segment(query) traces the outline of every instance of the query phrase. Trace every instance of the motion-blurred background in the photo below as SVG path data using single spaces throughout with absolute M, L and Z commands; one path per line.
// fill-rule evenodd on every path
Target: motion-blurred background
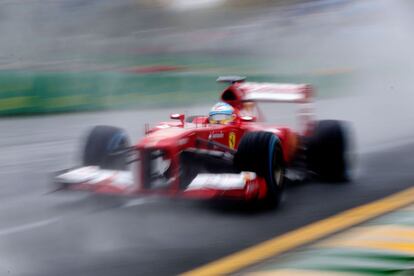
M 380 92 L 397 93 L 412 71 L 412 56 L 413 40 L 411 36 L 413 21 L 410 15 L 413 8 L 411 1 L 366 0 L 362 1 L 344 0 L 256 0 L 122 0 L 118 1 L 100 0 L 2 0 L 0 4 L 0 114 L 40 113 L 56 111 L 88 110 L 115 107 L 204 103 L 206 99 L 214 99 L 220 87 L 213 83 L 219 74 L 240 74 L 249 76 L 251 80 L 268 81 L 308 82 L 318 86 L 320 97 L 333 97 L 372 91 L 374 96 Z
M 411 1 L 366 0 L 362 1 L 344 0 L 261 0 L 257 1 L 241 0 L 153 0 L 89 1 L 79 0 L 3 0 L 0 4 L 0 114 L 9 115 L 117 108 L 201 104 L 213 102 L 222 86 L 214 84 L 215 77 L 222 74 L 242 74 L 255 81 L 311 82 L 318 88 L 318 98 L 346 97 L 352 95 L 368 95 L 361 116 L 373 115 L 371 102 L 383 103 L 374 113 L 379 115 L 405 112 L 403 106 L 411 101 L 397 102 L 403 97 L 409 96 L 412 86 L 410 82 L 413 69 L 413 39 L 411 33 L 413 22 L 411 12 L 414 7 Z M 397 110 L 390 109 L 398 103 Z M 359 107 L 347 105 L 349 109 Z

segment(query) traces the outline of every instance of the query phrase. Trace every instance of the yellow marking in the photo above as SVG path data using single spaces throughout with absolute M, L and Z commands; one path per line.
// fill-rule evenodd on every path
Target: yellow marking
M 16 97 L 6 98 L 0 99 L 0 110 L 9 110 L 21 108 L 24 108 L 32 106 L 32 103 L 33 97 L 25 96 L 21 96 L 23 97 Z
M 195 269 L 183 274 L 184 276 L 207 275 L 222 275 L 231 273 L 289 250 L 298 247 L 339 231 L 350 227 L 383 214 L 405 206 L 414 202 L 414 187 L 403 191 L 374 202 L 345 211 L 339 214 L 298 229 L 251 247 Z
M 407 227 L 403 226 L 389 225 L 382 225 L 378 226 L 360 227 L 352 229 L 342 234 L 338 235 L 323 242 L 317 244 L 318 247 L 337 247 L 349 242 L 372 241 L 397 241 L 414 242 L 414 228 Z
M 229 146 L 232 150 L 233 149 L 235 148 L 236 140 L 236 134 L 234 132 L 230 132 L 229 135 Z
M 279 270 L 272 270 L 264 271 L 249 273 L 245 274 L 248 276 L 345 276 L 356 275 L 354 274 L 348 273 L 344 273 L 329 271 L 313 271 L 309 270 L 287 269 L 281 269 Z
M 412 255 L 414 255 L 414 243 L 404 242 L 387 241 L 373 240 L 345 240 L 332 245 L 336 248 L 341 247 L 341 248 L 346 247 L 352 248 L 367 249 L 385 250 L 390 251 L 395 251 Z

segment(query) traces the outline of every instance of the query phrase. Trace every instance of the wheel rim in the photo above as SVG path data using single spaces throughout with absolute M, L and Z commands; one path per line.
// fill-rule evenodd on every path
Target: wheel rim
M 278 166 L 276 167 L 275 168 L 273 174 L 276 186 L 280 186 L 281 184 L 283 173 L 282 168 Z
M 278 151 L 276 151 L 273 156 L 273 176 L 275 184 L 277 188 L 281 188 L 283 180 L 283 174 L 284 172 L 279 160 L 281 158 L 277 152 Z

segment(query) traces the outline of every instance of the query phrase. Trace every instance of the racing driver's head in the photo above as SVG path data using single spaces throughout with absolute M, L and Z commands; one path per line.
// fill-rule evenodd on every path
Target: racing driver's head
M 230 123 L 234 121 L 236 117 L 236 115 L 232 106 L 228 104 L 223 102 L 220 102 L 214 105 L 209 113 L 209 123 L 212 124 L 226 124 Z

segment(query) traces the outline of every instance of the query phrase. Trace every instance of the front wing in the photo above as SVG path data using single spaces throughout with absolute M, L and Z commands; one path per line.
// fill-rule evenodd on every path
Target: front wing
M 96 166 L 86 166 L 67 170 L 56 174 L 54 178 L 54 182 L 58 190 L 69 190 L 88 191 L 93 193 L 102 194 L 133 196 L 137 196 L 147 194 L 168 194 L 180 197 L 200 199 L 230 198 L 244 200 L 250 200 L 264 197 L 266 193 L 266 184 L 264 180 L 252 172 L 230 173 L 210 174 L 212 173 L 201 173 L 197 175 L 185 189 L 177 191 L 168 187 L 164 189 L 142 189 L 132 171 L 121 171 L 101 169 Z

